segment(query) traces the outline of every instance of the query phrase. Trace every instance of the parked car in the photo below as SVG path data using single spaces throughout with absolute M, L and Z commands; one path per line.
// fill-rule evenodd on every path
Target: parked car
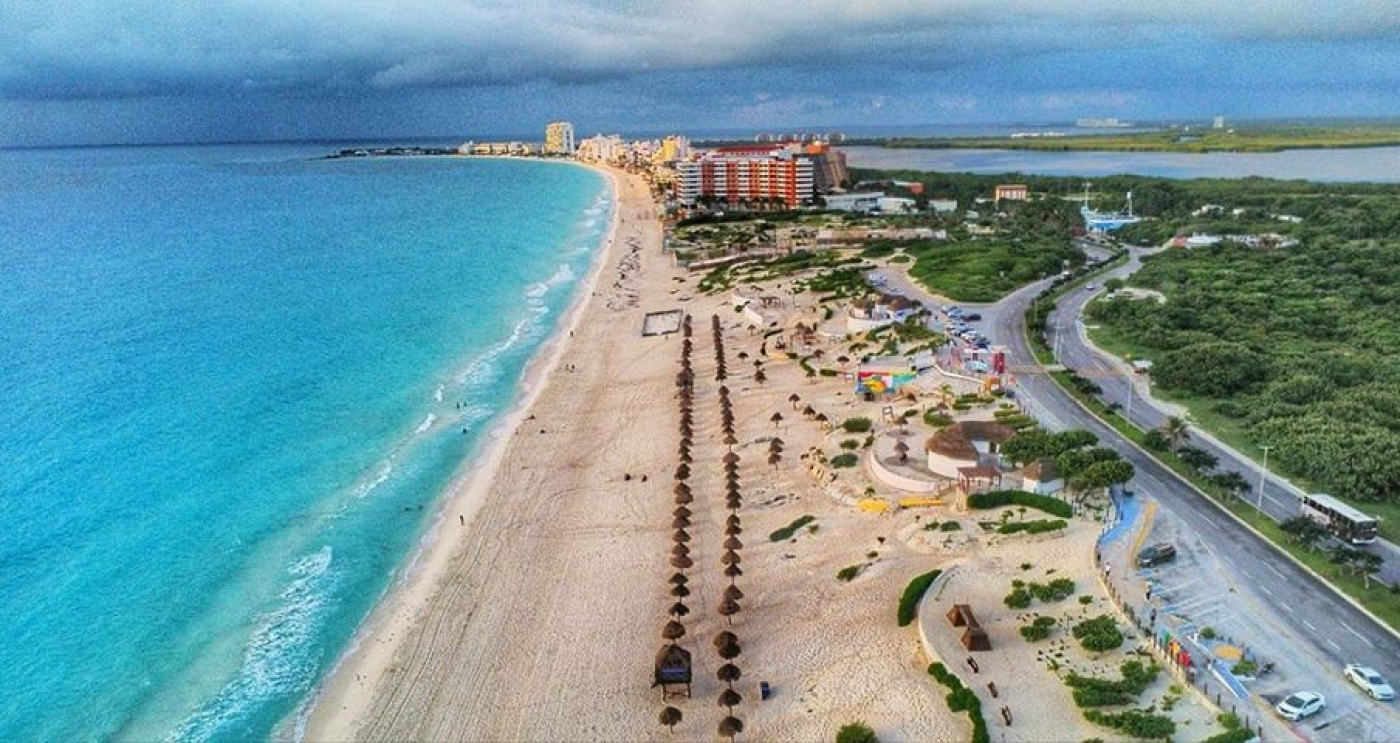
M 980 321 L 983 317 L 978 313 L 971 313 L 964 315 L 964 320 L 971 322 Z
M 1176 554 L 1174 545 L 1167 543 L 1159 543 L 1148 546 L 1139 552 L 1137 558 L 1137 567 L 1142 568 L 1148 568 L 1174 561 Z
M 1316 714 L 1322 711 L 1326 705 L 1326 701 L 1322 694 L 1309 691 L 1298 691 L 1282 700 L 1275 708 L 1277 713 L 1285 719 L 1295 722 Z
M 1395 699 L 1395 691 L 1373 668 L 1354 663 L 1345 665 L 1344 672 L 1345 677 L 1359 687 L 1375 700 L 1388 701 Z

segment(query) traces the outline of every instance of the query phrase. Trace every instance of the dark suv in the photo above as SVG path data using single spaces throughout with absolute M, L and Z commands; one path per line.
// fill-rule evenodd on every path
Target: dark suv
M 1137 564 L 1139 568 L 1148 568 L 1174 561 L 1176 554 L 1175 546 L 1168 543 L 1159 543 L 1150 546 L 1140 551 L 1137 557 Z

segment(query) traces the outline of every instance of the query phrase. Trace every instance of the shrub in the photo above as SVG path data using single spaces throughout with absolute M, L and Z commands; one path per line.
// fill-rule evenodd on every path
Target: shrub
M 1044 602 L 1063 600 L 1074 593 L 1076 587 L 1073 579 L 1063 578 L 1052 580 L 1049 584 L 1030 583 L 1029 590 L 1037 600 Z
M 1131 737 L 1148 740 L 1169 738 L 1176 731 L 1176 724 L 1168 717 L 1151 714 L 1143 710 L 1129 710 L 1114 714 L 1101 713 L 1095 710 L 1090 710 L 1085 713 L 1086 720 L 1118 730 Z
M 952 711 L 966 711 L 972 723 L 973 729 L 971 743 L 990 743 L 990 736 L 981 709 L 980 700 L 940 663 L 932 663 L 929 668 L 929 672 L 938 682 L 951 690 L 944 698 Z
M 1217 639 L 1217 633 L 1212 627 L 1209 626 L 1202 628 L 1199 634 L 1202 639 L 1209 640 Z
M 862 570 L 864 566 L 860 565 L 851 565 L 841 569 L 836 576 L 838 580 L 848 582 L 857 577 Z
M 1092 603 L 1094 599 L 1089 595 L 1083 595 L 1078 598 L 1078 602 L 1082 605 L 1086 606 Z
M 848 452 L 837 455 L 830 460 L 830 465 L 835 468 L 848 468 L 856 466 L 858 462 L 858 455 Z
M 1156 678 L 1161 670 L 1156 664 L 1145 665 L 1140 661 L 1133 660 L 1123 663 L 1120 669 L 1121 677 L 1118 681 L 1084 676 L 1074 673 L 1069 673 L 1064 681 L 1073 691 L 1073 697 L 1078 707 L 1090 707 L 1111 706 L 1129 704 L 1146 690 Z
M 1050 636 L 1051 628 L 1058 622 L 1054 617 L 1042 616 L 1036 618 L 1031 624 L 1020 627 L 1019 631 L 1022 637 L 1028 641 L 1035 642 L 1046 639 Z
M 780 542 L 791 538 L 798 530 L 814 521 L 816 517 L 811 515 L 803 515 L 786 526 L 772 532 L 769 536 L 771 542 Z
M 1053 520 L 1038 520 L 1019 522 L 1010 522 L 1001 524 L 996 530 L 998 534 L 1013 534 L 1023 532 L 1034 534 L 1045 533 L 1065 529 L 1068 523 L 1062 519 Z
M 871 431 L 873 424 L 870 418 L 860 417 L 855 417 L 845 420 L 841 425 L 842 429 L 849 433 L 862 433 Z
M 961 524 L 957 521 L 948 521 L 941 524 L 939 528 L 941 532 L 946 532 L 961 531 Z
M 1234 664 L 1231 670 L 1232 674 L 1243 676 L 1253 676 L 1258 670 L 1258 666 L 1254 661 L 1247 659 L 1243 659 Z
M 932 427 L 939 428 L 945 427 L 950 425 L 954 422 L 951 417 L 941 413 L 934 409 L 930 409 L 924 412 L 923 417 L 924 423 Z
M 824 377 L 834 377 L 838 376 L 839 372 L 837 370 L 828 368 L 819 368 L 819 374 Z
M 836 743 L 880 743 L 873 729 L 862 721 L 852 723 L 848 723 L 840 728 L 836 736 Z
M 1124 642 L 1124 637 L 1117 627 L 1115 620 L 1109 615 L 1105 614 L 1079 623 L 1072 629 L 1073 636 L 1078 639 L 1083 647 L 1093 652 L 1101 652 L 1119 647 Z
M 913 622 L 916 616 L 918 603 L 941 572 L 940 570 L 934 570 L 921 574 L 912 579 L 905 589 L 899 601 L 897 615 L 898 626 L 907 626 Z
M 1069 503 L 1050 496 L 1012 490 L 1002 490 L 971 494 L 967 498 L 967 504 L 969 508 L 977 510 L 988 510 L 1009 505 L 1015 505 L 1036 509 L 1061 518 L 1071 518 L 1072 508 Z
M 860 447 L 860 441 L 853 439 L 846 439 L 839 443 L 841 448 L 847 450 L 853 450 Z
M 1018 609 L 1023 609 L 1029 607 L 1032 601 L 1032 596 L 1030 592 L 1020 587 L 1016 587 L 1004 598 L 1004 602 L 1009 608 Z

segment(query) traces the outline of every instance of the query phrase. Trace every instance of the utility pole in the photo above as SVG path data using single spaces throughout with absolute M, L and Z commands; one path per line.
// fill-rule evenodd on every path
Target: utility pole
M 1264 452 L 1264 456 L 1262 468 L 1260 474 L 1257 501 L 1257 510 L 1264 514 L 1263 500 L 1265 481 L 1266 480 L 1269 451 L 1274 447 L 1271 445 L 1262 445 L 1261 448 Z
M 1133 380 L 1131 373 L 1125 373 L 1125 378 L 1127 385 L 1126 419 L 1130 425 L 1132 421 L 1131 418 L 1132 403 L 1134 395 Z

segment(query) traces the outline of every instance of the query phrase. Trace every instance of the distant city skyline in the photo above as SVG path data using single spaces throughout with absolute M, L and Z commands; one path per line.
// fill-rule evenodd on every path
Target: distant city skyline
M 22 1 L 0 8 L 0 145 L 80 144 L 526 134 L 557 118 L 572 121 L 580 138 L 599 132 L 747 131 L 1019 122 L 1067 122 L 1084 116 L 1148 120 L 1400 116 L 1400 15 L 1376 0 L 1214 3 L 1192 0 L 1165 7 L 1131 7 L 1099 0 L 924 3 L 898 0 L 876 4 L 777 1 L 758 5 L 715 0 L 683 4 L 642 0 L 628 4 L 531 0 L 503 4 L 491 0 L 281 4 L 259 1 L 228 10 L 196 4 L 73 0 L 56 5 Z

